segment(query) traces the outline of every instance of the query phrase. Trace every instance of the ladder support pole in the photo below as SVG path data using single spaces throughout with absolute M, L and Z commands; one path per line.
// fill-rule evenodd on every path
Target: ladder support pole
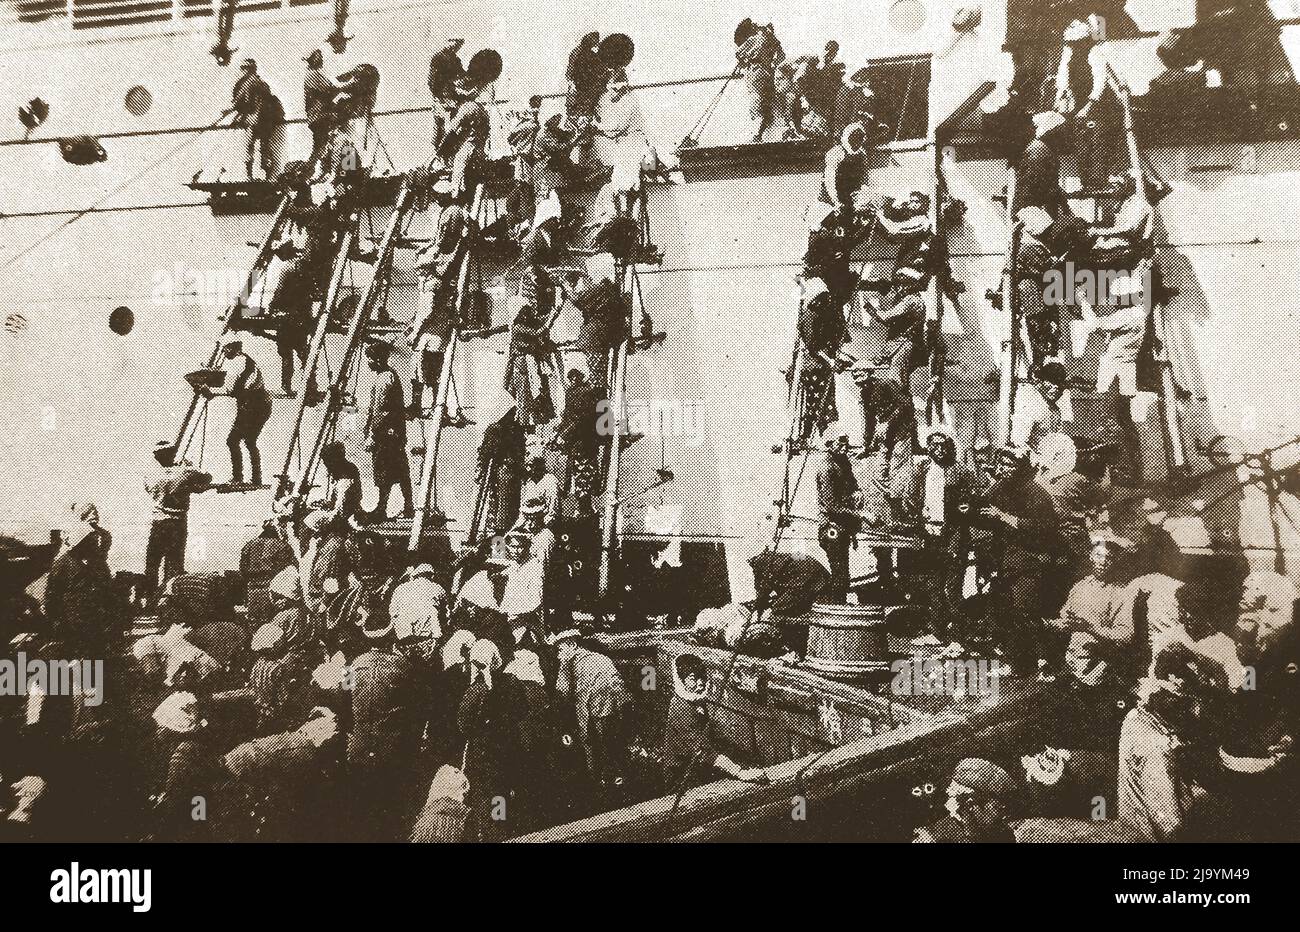
M 442 430 L 449 402 L 456 345 L 459 341 L 459 321 L 463 319 L 467 302 L 467 295 L 474 240 L 466 243 L 466 251 L 458 276 L 455 306 L 455 321 L 450 333 L 438 385 L 433 415 L 432 436 L 425 439 L 425 453 L 410 534 L 408 540 L 408 552 L 418 551 L 430 509 L 436 501 L 437 461 Z M 485 187 L 481 184 L 476 188 L 470 212 L 470 222 L 464 234 L 468 237 L 477 236 L 474 227 L 483 209 Z
M 614 429 L 611 439 L 610 453 L 606 481 L 602 537 L 602 549 L 599 579 L 599 594 L 601 599 L 608 598 L 611 590 L 612 568 L 617 539 L 616 528 L 618 504 L 620 465 L 624 425 L 625 389 L 629 340 L 624 340 L 614 354 L 611 407 L 614 414 L 612 421 Z
M 303 369 L 301 389 L 296 407 L 295 417 L 277 491 L 277 497 L 284 494 L 290 487 L 289 473 L 295 449 L 300 442 L 309 393 L 312 386 L 320 355 L 323 351 L 330 321 L 335 307 L 354 241 L 354 231 L 350 229 L 344 234 L 336 259 L 334 268 L 309 349 L 308 357 Z
M 1008 171 L 1007 202 L 1009 233 L 1006 271 L 1003 280 L 1003 304 L 1009 315 L 1009 329 L 1002 355 L 1002 360 L 998 407 L 998 444 L 1005 445 L 1011 440 L 1014 411 L 1020 323 L 1019 304 L 1017 289 L 1015 283 L 1016 257 L 1019 246 L 1019 227 L 1015 217 L 1011 213 L 1016 198 L 1016 180 L 1014 166 Z
M 412 192 L 408 181 L 404 181 L 395 203 L 393 211 L 376 259 L 374 273 L 351 321 L 345 340 L 345 346 L 327 401 L 327 409 L 309 455 L 304 458 L 303 470 L 296 487 L 296 495 L 301 496 L 307 492 L 329 429 L 337 419 L 343 389 L 347 383 L 352 360 L 361 341 L 364 323 L 368 318 L 391 259 L 394 244 L 412 200 Z
M 293 196 L 292 192 L 283 198 L 273 218 L 271 226 L 259 248 L 257 255 L 245 279 L 244 288 L 227 310 L 219 336 L 206 364 L 206 368 L 214 368 L 220 356 L 222 339 L 231 329 L 231 324 L 242 307 L 245 296 L 251 295 L 257 280 L 269 264 L 270 251 L 278 237 L 282 223 L 286 219 Z M 195 416 L 199 408 L 201 396 L 195 389 L 187 411 L 183 418 L 176 437 L 176 448 L 182 451 L 188 442 L 188 436 L 195 424 Z
M 1158 349 L 1157 361 L 1161 371 L 1161 404 L 1169 459 L 1174 468 L 1182 471 L 1187 465 L 1186 438 L 1182 427 L 1178 409 L 1178 394 L 1169 356 L 1164 306 L 1156 306 L 1154 294 L 1147 294 L 1146 298 L 1150 305 L 1150 319 Z M 1138 196 L 1150 204 L 1150 199 L 1136 135 L 1129 89 L 1108 65 L 1108 78 L 1122 105 L 1123 121 L 1127 149 Z M 1148 285 L 1155 280 L 1153 273 L 1148 279 Z M 1154 255 L 1151 260 L 1154 269 Z
M 413 552 L 417 551 L 422 537 L 429 510 L 435 501 L 436 465 L 441 432 L 449 401 L 452 370 L 455 360 L 455 349 L 459 339 L 459 327 L 453 327 L 444 356 L 442 370 L 440 374 L 433 414 L 432 437 L 426 439 L 426 447 L 411 530 L 408 542 L 408 551 Z

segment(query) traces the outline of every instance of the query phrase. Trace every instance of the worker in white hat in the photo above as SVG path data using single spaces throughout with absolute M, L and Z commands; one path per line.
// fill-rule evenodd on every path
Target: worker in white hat
M 389 600 L 389 615 L 393 623 L 395 636 L 404 645 L 404 652 L 410 657 L 413 651 L 418 651 L 423 662 L 432 662 L 447 618 L 448 596 L 444 587 L 437 582 L 432 564 L 422 562 L 408 569 L 402 580 L 393 590 Z
M 242 340 L 231 338 L 223 343 L 220 367 L 223 374 L 222 387 L 218 389 L 204 387 L 199 390 L 209 400 L 215 395 L 229 396 L 235 400 L 236 412 L 227 440 L 232 466 L 231 486 L 243 486 L 244 480 L 242 448 L 248 450 L 251 486 L 260 486 L 262 481 L 261 462 L 258 438 L 271 413 L 271 400 L 264 383 L 262 374 L 255 361 L 244 352 Z
M 1098 655 L 1110 663 L 1112 669 L 1135 674 L 1133 654 L 1138 653 L 1134 642 L 1135 626 L 1133 593 L 1129 585 L 1129 575 L 1120 561 L 1136 549 L 1132 542 L 1106 529 L 1098 529 L 1090 534 L 1091 548 L 1089 552 L 1090 573 L 1072 587 L 1058 618 L 1047 622 L 1053 627 L 1064 632 L 1085 631 L 1099 640 Z

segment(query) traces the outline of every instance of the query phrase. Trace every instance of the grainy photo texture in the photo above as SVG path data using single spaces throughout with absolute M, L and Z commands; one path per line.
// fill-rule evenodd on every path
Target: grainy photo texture
M 13 841 L 658 842 L 662 841 L 1139 842 L 1299 840 L 1300 341 L 1295 337 L 1300 173 L 1300 4 L 1291 0 L 771 0 L 568 3 L 512 0 L 0 0 L 0 838 Z

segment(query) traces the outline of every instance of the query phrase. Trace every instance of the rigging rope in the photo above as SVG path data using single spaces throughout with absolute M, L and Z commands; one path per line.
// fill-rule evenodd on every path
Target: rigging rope
M 788 479 L 789 457 L 786 464 L 781 507 L 770 550 L 775 553 L 781 543 L 786 525 L 784 520 L 806 474 L 812 446 L 806 444 L 802 454 L 802 461 L 794 485 L 790 488 Z M 751 627 L 759 621 L 769 606 L 765 604 L 770 594 L 756 591 L 756 603 L 737 640 L 737 646 L 733 647 L 722 679 L 720 692 L 724 694 L 730 683 L 740 655 L 739 645 Z M 899 140 L 914 84 L 916 68 L 912 66 L 909 70 L 908 83 L 895 128 L 894 143 Z M 687 791 L 687 785 L 694 763 L 682 776 L 669 816 L 669 820 L 679 811 L 682 799 Z M 833 747 L 817 755 L 795 775 L 796 786 L 802 789 L 806 774 L 831 751 Z M 820 413 L 833 395 L 834 381 L 832 373 L 814 410 L 814 415 Z M 719 703 L 706 697 L 704 701 L 708 719 L 707 728 L 714 728 L 715 706 Z M 869 251 L 880 225 L 873 221 L 864 249 Z M 848 322 L 845 318 L 841 335 L 847 332 Z M 799 341 L 796 335 L 796 353 L 799 348 Z M 855 286 L 853 294 L 859 293 Z M 797 426 L 791 429 L 797 433 Z
M 23 249 L 0 266 L 0 271 L 5 270 L 50 241 L 89 214 L 99 211 L 102 205 L 181 152 L 202 138 L 206 131 L 221 127 L 228 114 L 223 114 L 215 122 L 204 128 L 134 174 L 95 201 L 88 207 L 76 212 L 64 222 Z

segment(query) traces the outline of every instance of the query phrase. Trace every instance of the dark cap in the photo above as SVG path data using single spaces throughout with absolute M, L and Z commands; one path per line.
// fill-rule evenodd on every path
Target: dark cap
M 1019 788 L 1006 770 L 986 760 L 977 758 L 966 758 L 958 764 L 953 774 L 951 782 L 978 794 L 994 797 L 1005 797 L 1014 795 Z

